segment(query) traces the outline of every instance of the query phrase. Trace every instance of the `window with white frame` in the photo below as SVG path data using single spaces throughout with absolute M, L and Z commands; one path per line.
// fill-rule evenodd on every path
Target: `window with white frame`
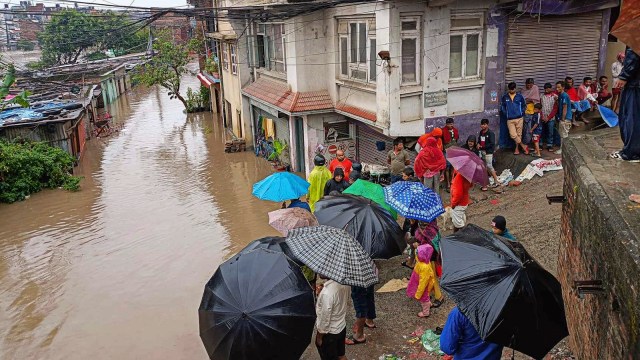
M 420 17 L 403 17 L 401 20 L 401 64 L 402 84 L 416 84 L 420 83 L 420 64 L 421 60 L 420 39 Z
M 237 46 L 234 44 L 229 44 L 231 61 L 231 70 L 232 74 L 237 74 L 237 69 L 238 65 L 237 58 Z
M 252 65 L 256 67 L 283 73 L 286 72 L 286 40 L 285 25 L 281 23 L 275 24 L 270 24 L 258 23 L 254 25 L 254 36 L 251 37 L 250 42 Z
M 341 78 L 365 82 L 375 82 L 376 78 L 376 53 L 375 22 L 372 18 L 363 20 L 340 20 L 338 26 L 338 32 L 339 36 L 338 41 L 338 51 L 340 60 L 339 65 L 340 70 L 339 73 Z
M 222 53 L 221 58 L 222 67 L 224 70 L 228 70 L 229 68 L 229 61 L 228 48 L 228 44 L 226 43 L 222 43 L 221 45 Z
M 454 15 L 451 19 L 450 44 L 449 79 L 452 81 L 473 80 L 482 78 L 481 72 L 483 19 L 481 16 L 458 16 Z

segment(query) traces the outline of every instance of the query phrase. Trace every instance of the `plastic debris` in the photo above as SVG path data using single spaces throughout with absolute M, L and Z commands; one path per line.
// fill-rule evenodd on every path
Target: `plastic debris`
M 394 354 L 383 354 L 377 359 L 380 360 L 400 360 L 401 358 Z
M 435 334 L 434 330 L 428 329 L 422 334 L 421 340 L 423 347 L 431 354 L 445 355 L 440 349 L 440 342 L 439 340 L 440 336 Z

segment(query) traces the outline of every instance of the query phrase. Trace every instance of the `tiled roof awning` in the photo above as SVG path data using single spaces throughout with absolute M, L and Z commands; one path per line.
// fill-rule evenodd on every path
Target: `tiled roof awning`
M 374 122 L 377 120 L 377 116 L 375 112 L 370 111 L 354 106 L 341 102 L 339 102 L 335 108 L 338 112 L 345 113 L 356 117 Z
M 310 92 L 294 92 L 290 90 L 287 84 L 261 78 L 247 86 L 242 91 L 245 95 L 255 99 L 275 106 L 285 112 L 290 114 L 297 113 L 324 111 L 331 111 L 334 109 L 332 100 L 327 90 Z

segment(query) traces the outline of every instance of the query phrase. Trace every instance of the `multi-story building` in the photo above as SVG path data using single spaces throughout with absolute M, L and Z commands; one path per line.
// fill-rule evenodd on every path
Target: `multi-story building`
M 526 78 L 534 78 L 539 85 L 560 80 L 569 75 L 576 79 L 603 74 L 610 9 L 618 5 L 616 0 L 594 3 L 577 0 L 558 2 L 533 0 L 506 1 L 498 0 L 455 1 L 451 0 L 342 2 L 228 1 L 213 2 L 217 9 L 218 28 L 212 34 L 219 59 L 227 124 L 237 136 L 246 138 L 248 143 L 261 141 L 264 132 L 289 143 L 293 170 L 310 171 L 315 152 L 321 151 L 330 156 L 338 149 L 344 149 L 349 156 L 361 162 L 384 165 L 393 138 L 403 137 L 410 146 L 417 137 L 436 126 L 443 126 L 446 117 L 454 117 L 463 137 L 478 131 L 480 118 L 488 118 L 496 131 L 500 128 L 499 102 L 507 81 L 515 81 L 522 87 Z

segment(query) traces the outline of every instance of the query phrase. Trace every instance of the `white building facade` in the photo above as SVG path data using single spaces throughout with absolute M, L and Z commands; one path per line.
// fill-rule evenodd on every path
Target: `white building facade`
M 378 1 L 361 4 L 345 3 L 310 12 L 286 16 L 287 9 L 295 9 L 296 4 L 274 4 L 270 7 L 244 2 L 242 7 L 225 10 L 226 20 L 237 35 L 235 51 L 222 49 L 220 61 L 236 67 L 238 83 L 225 93 L 225 98 L 240 93 L 241 109 L 234 109 L 248 144 L 277 138 L 289 144 L 293 171 L 308 172 L 312 169 L 315 153 L 322 152 L 331 159 L 337 149 L 343 149 L 350 158 L 363 163 L 384 165 L 394 137 L 404 137 L 406 146 L 415 143 L 415 138 L 436 127 L 443 126 L 446 117 L 453 117 L 462 134 L 477 133 L 481 118 L 489 118 L 495 131 L 499 126 L 499 100 L 505 88 L 506 41 L 514 11 L 497 0 L 457 1 L 442 0 L 425 2 L 405 1 Z M 598 13 L 592 16 L 603 18 L 606 14 Z M 234 6 L 229 2 L 223 6 Z

